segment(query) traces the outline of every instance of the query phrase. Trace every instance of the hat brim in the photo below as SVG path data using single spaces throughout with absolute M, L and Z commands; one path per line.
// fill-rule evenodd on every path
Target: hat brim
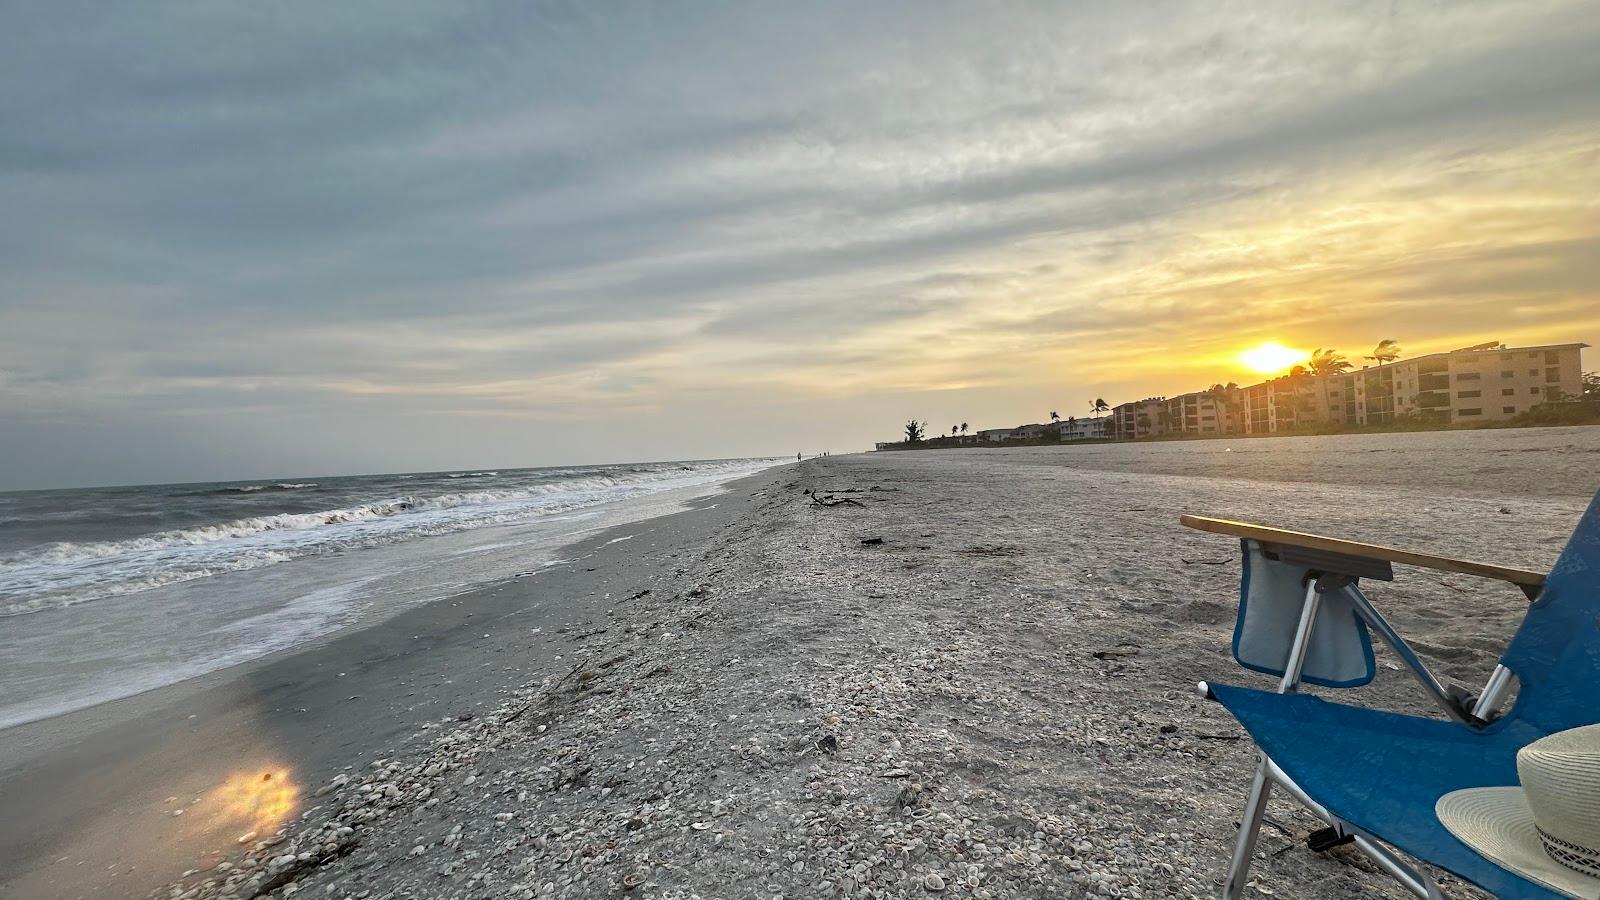
M 1547 888 L 1581 900 L 1600 900 L 1600 880 L 1568 868 L 1551 858 L 1545 851 L 1523 791 L 1517 787 L 1490 787 L 1460 790 L 1444 795 L 1436 803 L 1436 815 L 1451 833 L 1478 853 L 1506 869 Z

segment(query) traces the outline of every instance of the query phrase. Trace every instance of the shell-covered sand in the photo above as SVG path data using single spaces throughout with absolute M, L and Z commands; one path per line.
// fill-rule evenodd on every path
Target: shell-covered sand
M 872 454 L 815 459 L 742 482 L 722 501 L 747 508 L 719 538 L 596 621 L 565 636 L 573 665 L 566 675 L 516 689 L 495 713 L 439 727 L 425 752 L 358 763 L 279 835 L 246 844 L 227 868 L 193 875 L 172 896 L 493 897 L 809 898 L 814 897 L 1215 897 L 1255 755 L 1233 720 L 1193 691 L 1200 678 L 1265 685 L 1233 664 L 1227 648 L 1239 578 L 1236 543 L 1178 527 L 1182 511 L 1227 516 L 1541 569 L 1550 565 L 1600 480 L 1600 428 L 1535 431 Z M 1441 674 L 1475 684 L 1487 674 L 1526 606 L 1509 586 L 1400 567 L 1398 582 L 1367 586 L 1377 603 Z M 1407 897 L 1348 850 L 1313 855 L 1301 840 L 1318 822 L 1287 802 L 1273 802 L 1257 858 L 1255 895 L 1313 898 Z M 1342 698 L 1426 715 L 1426 700 L 1381 652 L 1378 682 Z M 1451 897 L 1481 896 L 1447 878 Z

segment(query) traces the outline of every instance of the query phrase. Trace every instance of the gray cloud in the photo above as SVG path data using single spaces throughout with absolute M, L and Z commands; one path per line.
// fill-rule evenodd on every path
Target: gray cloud
M 1572 148 L 1600 136 L 1600 20 L 1583 2 L 1287 9 L 1271 4 L 1104 6 L 891 3 L 795 8 L 573 3 L 279 3 L 250 6 L 35 4 L 10 11 L 0 46 L 0 378 L 0 451 L 16 461 L 0 487 L 326 470 L 358 461 L 261 436 L 270 423 L 370 453 L 361 469 L 505 463 L 496 441 L 534 447 L 524 462 L 786 451 L 793 442 L 865 443 L 864 412 L 916 398 L 954 416 L 963 397 L 1030 403 L 1042 371 L 1083 381 L 1083 390 L 1170 391 L 1168 386 L 1054 361 L 1052 350 L 1087 341 L 1123 357 L 1201 342 L 1197 330 L 1254 332 L 1266 313 L 1319 322 L 1334 285 L 1370 312 L 1470 296 L 1553 311 L 1525 317 L 1600 339 L 1577 309 L 1593 292 L 1594 235 L 1578 202 L 1536 208 L 1515 198 L 1554 193 L 1533 173 L 1558 162 L 1572 198 L 1597 187 Z M 1239 238 L 1257 221 L 1282 221 L 1285 234 L 1317 210 L 1377 199 L 1409 202 L 1441 223 L 1435 236 L 1407 230 L 1404 247 L 1349 226 L 1335 249 L 1308 238 Z M 840 429 L 770 427 L 770 410 L 833 404 Z M 614 419 L 651 423 L 637 448 L 616 448 Z M 448 442 L 399 423 L 457 416 Z M 1287 243 L 1323 260 L 1306 266 L 1273 255 Z M 1451 198 L 1488 205 L 1478 216 L 1439 206 Z M 126 437 L 154 448 L 128 458 L 111 450 Z M 103 448 L 61 453 L 69 434 Z M 1443 316 L 1423 327 L 1466 327 Z

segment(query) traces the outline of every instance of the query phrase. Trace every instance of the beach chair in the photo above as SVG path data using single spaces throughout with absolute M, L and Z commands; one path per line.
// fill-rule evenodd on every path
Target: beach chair
M 1182 525 L 1240 538 L 1244 561 L 1232 653 L 1243 667 L 1278 677 L 1276 692 L 1200 682 L 1202 696 L 1222 703 L 1250 734 L 1260 751 L 1222 896 L 1234 900 L 1242 895 L 1269 795 L 1280 788 L 1328 824 L 1307 841 L 1314 851 L 1350 842 L 1419 898 L 1444 898 L 1435 880 L 1394 850 L 1460 876 L 1506 900 L 1563 897 L 1490 861 L 1453 836 L 1434 815 L 1437 799 L 1456 789 L 1517 784 L 1516 751 L 1549 733 L 1600 722 L 1600 499 L 1597 494 L 1549 575 L 1219 519 L 1183 516 Z M 1361 590 L 1361 579 L 1393 581 L 1393 563 L 1499 580 L 1521 589 L 1531 602 L 1526 616 L 1484 687 L 1476 693 L 1446 685 L 1427 668 Z M 1357 688 L 1373 679 L 1372 633 L 1390 647 L 1444 714 L 1444 719 L 1417 717 L 1331 702 L 1296 690 L 1303 682 L 1330 688 Z

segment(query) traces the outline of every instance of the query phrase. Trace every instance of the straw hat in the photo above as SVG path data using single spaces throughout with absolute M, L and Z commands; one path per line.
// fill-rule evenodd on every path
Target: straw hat
M 1485 857 L 1527 879 L 1569 896 L 1591 900 L 1600 899 L 1600 724 L 1558 732 L 1527 745 L 1518 752 L 1516 762 L 1521 787 L 1491 787 L 1460 790 L 1442 796 L 1436 804 L 1437 817 L 1455 836 Z

